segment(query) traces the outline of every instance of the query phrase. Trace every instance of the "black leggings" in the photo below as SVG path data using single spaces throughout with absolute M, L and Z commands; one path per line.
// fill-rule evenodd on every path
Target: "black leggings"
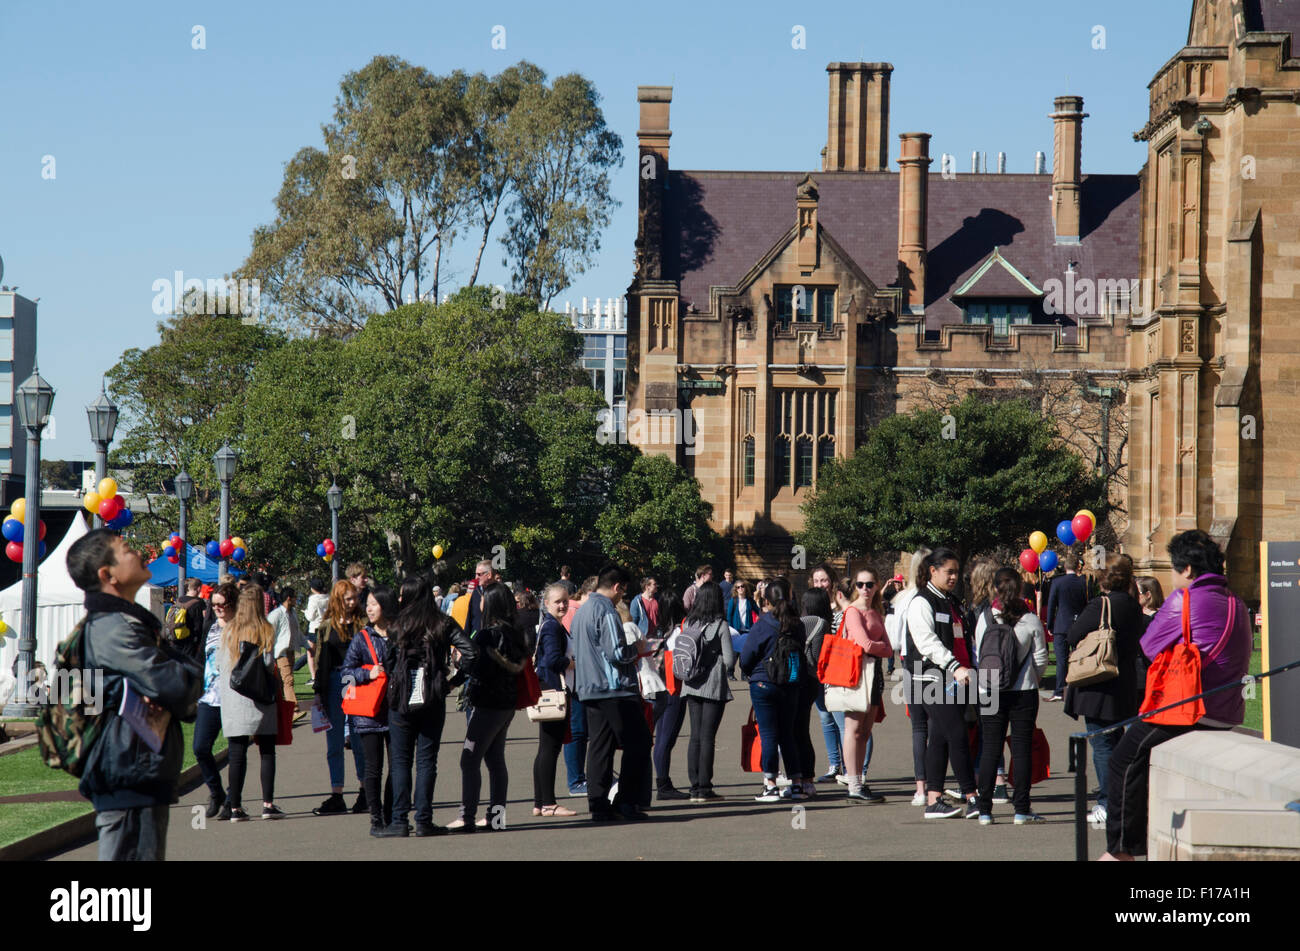
M 534 806 L 539 808 L 556 804 L 555 785 L 558 758 L 562 750 L 568 725 L 567 718 L 550 721 L 539 721 L 539 743 L 533 766 L 534 798 Z
M 262 734 L 254 737 L 246 736 L 228 737 L 228 763 L 229 767 L 227 801 L 232 809 L 241 807 L 242 793 L 247 767 L 247 755 L 251 740 L 255 740 L 259 753 L 262 796 L 265 803 L 273 803 L 276 766 L 275 749 L 276 736 L 272 734 Z
M 691 785 L 691 792 L 696 795 L 714 791 L 712 785 L 715 754 L 715 741 L 726 703 L 689 695 L 686 700 L 691 726 L 688 748 L 688 775 Z
M 967 727 L 962 703 L 922 703 L 929 725 L 925 764 L 927 792 L 943 793 L 949 759 L 951 759 L 953 773 L 964 796 L 975 794 L 977 787 L 973 770 Z
M 392 811 L 393 795 L 393 785 L 391 767 L 391 752 L 388 748 L 389 735 L 387 731 L 354 734 L 354 742 L 359 738 L 363 749 L 365 764 L 363 786 L 372 822 L 383 824 L 387 824 Z M 380 782 L 383 772 L 385 752 L 389 753 L 390 769 L 381 797 Z

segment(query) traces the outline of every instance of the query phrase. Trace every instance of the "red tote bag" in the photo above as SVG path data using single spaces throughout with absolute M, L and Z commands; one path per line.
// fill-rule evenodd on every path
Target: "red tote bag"
M 524 667 L 517 679 L 517 695 L 516 710 L 522 710 L 537 703 L 541 694 L 541 689 L 531 657 L 525 661 Z
M 835 634 L 824 638 L 817 666 L 817 678 L 823 685 L 847 688 L 857 687 L 862 674 L 862 650 L 858 645 L 842 635 L 845 622 L 843 616 L 839 628 Z
M 363 684 L 350 684 L 343 693 L 342 708 L 344 714 L 374 718 L 386 703 L 387 681 L 387 673 L 381 673 Z M 363 669 L 371 671 L 379 662 L 368 632 L 364 628 L 361 632 L 365 639 L 374 663 L 369 665 L 363 665 Z
M 1184 589 L 1181 616 L 1182 638 L 1160 653 L 1152 662 L 1147 674 L 1145 698 L 1139 712 L 1145 713 L 1200 693 L 1202 689 L 1200 650 L 1192 643 L 1190 623 L 1190 589 Z M 1192 726 L 1206 713 L 1203 699 L 1180 705 L 1150 718 L 1145 722 L 1169 726 Z M 1232 628 L 1235 598 L 1230 603 L 1228 630 Z
M 1031 748 L 1031 786 L 1050 778 L 1050 744 L 1042 728 L 1035 728 Z M 1010 766 L 1011 770 L 1011 776 L 1015 776 L 1015 761 L 1012 757 Z M 1009 751 L 1010 747 L 1010 736 L 1006 742 Z
M 741 767 L 743 772 L 761 772 L 761 762 L 762 748 L 754 710 L 752 706 L 747 721 L 742 727 L 741 734 Z
M 292 727 L 297 705 L 295 701 L 286 700 L 282 698 L 277 698 L 277 732 L 275 745 L 280 746 L 292 745 Z

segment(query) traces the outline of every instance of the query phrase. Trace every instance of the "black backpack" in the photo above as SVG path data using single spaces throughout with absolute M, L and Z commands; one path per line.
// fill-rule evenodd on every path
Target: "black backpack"
M 797 636 L 786 632 L 778 633 L 771 652 L 763 662 L 770 682 L 777 684 L 786 684 L 798 682 L 803 663 L 802 652 L 803 645 Z
M 990 605 L 984 611 L 986 626 L 979 648 L 978 669 L 987 672 L 991 683 L 996 677 L 997 690 L 1008 691 L 1015 682 L 1019 674 L 1018 652 L 1019 648 L 1014 628 L 1002 620 L 995 619 Z

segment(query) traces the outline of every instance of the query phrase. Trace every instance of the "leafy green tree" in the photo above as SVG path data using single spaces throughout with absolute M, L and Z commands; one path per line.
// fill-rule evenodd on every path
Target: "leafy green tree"
M 608 505 L 598 518 L 596 524 L 605 554 L 637 575 L 652 574 L 681 588 L 692 580 L 694 567 L 703 562 L 731 560 L 724 541 L 711 527 L 712 504 L 702 499 L 700 483 L 665 455 L 638 456 L 628 472 L 618 481 Z
M 183 466 L 195 481 L 195 493 L 188 508 L 190 543 L 216 533 L 218 488 L 212 456 L 226 440 L 236 443 L 240 426 L 231 420 L 231 408 L 238 405 L 259 361 L 285 344 L 282 337 L 257 324 L 246 324 L 237 316 L 180 313 L 158 324 L 160 342 L 146 349 L 130 348 L 107 374 L 109 392 L 122 411 L 109 464 L 133 470 L 133 491 L 147 500 L 133 509 L 135 530 L 146 538 L 176 530 L 178 513 L 170 482 Z
M 799 539 L 815 557 L 948 544 L 964 557 L 1004 547 L 1023 548 L 1030 532 L 1051 529 L 1080 508 L 1089 508 L 1102 520 L 1107 512 L 1104 483 L 1083 460 L 1065 445 L 1054 423 L 1024 401 L 988 403 L 969 397 L 951 410 L 951 419 L 935 409 L 890 417 L 875 428 L 851 458 L 829 462 L 818 478 L 818 492 L 804 504 L 805 528 Z
M 40 464 L 41 485 L 45 488 L 60 490 L 72 490 L 81 488 L 80 467 L 74 469 L 67 460 L 53 460 L 41 459 Z

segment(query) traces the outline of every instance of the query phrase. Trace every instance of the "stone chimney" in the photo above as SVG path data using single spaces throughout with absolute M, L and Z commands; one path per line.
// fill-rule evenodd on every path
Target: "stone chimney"
M 1074 96 L 1055 98 L 1055 111 L 1050 117 L 1054 122 L 1054 149 L 1052 210 L 1055 226 L 1056 244 L 1074 245 L 1080 243 L 1081 142 L 1082 120 L 1088 117 L 1083 111 L 1083 98 Z
M 900 135 L 899 226 L 898 251 L 900 285 L 905 289 L 905 309 L 912 314 L 923 314 L 927 251 L 928 169 L 932 161 L 929 155 L 930 133 L 905 133 Z
M 829 84 L 828 146 L 823 159 L 823 171 L 884 171 L 888 169 L 889 127 L 889 87 L 893 65 L 886 63 L 836 63 L 828 64 Z
M 638 276 L 646 280 L 664 279 L 663 256 L 663 192 L 667 184 L 670 130 L 669 117 L 672 90 L 671 86 L 639 86 L 637 92 L 640 113 L 638 133 L 638 174 L 639 187 L 638 232 L 636 244 Z

